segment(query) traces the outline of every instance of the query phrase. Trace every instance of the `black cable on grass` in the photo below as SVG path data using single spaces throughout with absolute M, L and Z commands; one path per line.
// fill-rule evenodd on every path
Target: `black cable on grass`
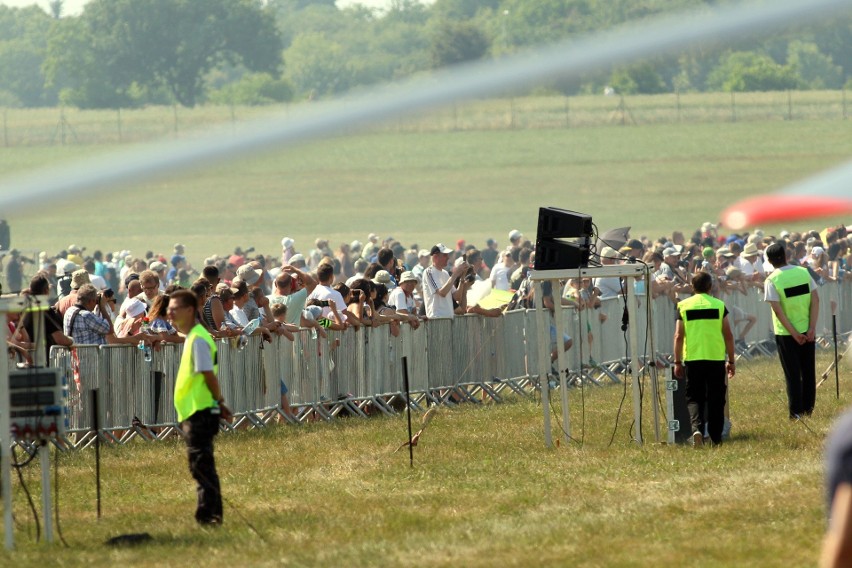
M 583 443 L 570 435 L 565 429 L 562 423 L 559 419 L 558 415 L 555 408 L 553 404 L 553 397 L 549 397 L 549 405 L 554 418 L 563 434 L 568 440 L 576 443 L 582 447 Z
M 24 465 L 31 462 L 35 454 L 32 454 L 28 460 L 23 464 L 18 463 L 14 445 L 11 452 L 13 465 L 17 473 L 21 486 L 25 493 L 33 516 L 36 528 L 36 542 L 40 542 L 40 523 L 38 513 L 36 509 L 30 492 L 26 484 L 22 474 L 22 469 Z

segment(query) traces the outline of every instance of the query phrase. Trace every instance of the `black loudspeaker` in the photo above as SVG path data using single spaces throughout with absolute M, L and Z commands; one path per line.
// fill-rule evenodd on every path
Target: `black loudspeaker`
M 536 243 L 534 269 L 539 270 L 546 270 L 569 269 L 588 266 L 590 254 L 588 238 L 582 244 L 546 239 L 539 239 Z
M 591 216 L 585 214 L 553 207 L 541 207 L 539 211 L 537 235 L 537 240 L 556 238 L 591 237 L 593 232 Z
M 554 207 L 543 207 L 539 209 L 534 268 L 538 270 L 547 270 L 570 269 L 588 266 L 590 245 L 593 232 L 592 216 Z M 577 238 L 577 243 L 560 240 L 565 238 Z

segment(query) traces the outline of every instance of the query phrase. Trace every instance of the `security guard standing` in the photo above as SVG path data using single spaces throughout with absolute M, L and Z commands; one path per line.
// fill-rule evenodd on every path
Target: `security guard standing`
M 711 441 L 715 444 L 721 444 L 727 391 L 726 377 L 733 377 L 735 372 L 735 355 L 733 335 L 727 317 L 728 312 L 723 302 L 709 295 L 712 285 L 712 278 L 707 272 L 698 272 L 692 279 L 694 295 L 678 303 L 674 346 L 675 362 L 674 373 L 677 378 L 686 378 L 686 398 L 691 424 L 693 445 L 698 448 L 704 444 L 705 422 Z
M 204 525 L 221 525 L 223 511 L 220 484 L 215 465 L 213 447 L 213 439 L 218 432 L 220 419 L 229 421 L 232 414 L 224 402 L 217 377 L 217 349 L 213 339 L 204 327 L 196 322 L 197 298 L 190 290 L 178 290 L 169 297 L 168 316 L 178 330 L 187 336 L 175 384 L 174 403 L 182 429 L 186 436 L 190 471 L 197 484 L 198 501 L 195 517 L 198 523 Z
M 819 300 L 815 283 L 806 268 L 787 264 L 785 247 L 775 242 L 766 249 L 765 255 L 775 269 L 767 278 L 764 285 L 765 300 L 771 305 L 775 337 L 780 361 L 785 375 L 790 420 L 794 420 L 813 413 L 816 393 L 815 366 L 815 331 L 819 310 Z

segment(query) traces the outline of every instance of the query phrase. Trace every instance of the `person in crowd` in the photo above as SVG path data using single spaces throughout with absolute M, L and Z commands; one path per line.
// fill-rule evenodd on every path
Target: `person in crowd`
M 169 321 L 167 308 L 170 300 L 170 295 L 164 293 L 159 295 L 154 301 L 148 313 L 148 318 L 150 326 L 150 332 L 164 341 L 174 343 L 179 343 L 183 342 L 185 338 L 179 335 L 177 331 Z
M 422 286 L 425 310 L 425 314 L 428 319 L 449 318 L 454 318 L 454 301 L 460 305 L 463 291 L 455 287 L 454 283 L 468 271 L 469 265 L 465 262 L 455 265 L 451 274 L 445 270 L 452 250 L 441 243 L 432 246 L 430 253 L 432 264 L 424 270 Z
M 133 300 L 128 306 L 126 312 L 126 316 L 116 331 L 116 337 L 123 338 L 133 336 L 140 333 L 144 324 L 147 320 L 146 315 L 146 307 L 144 302 L 138 298 Z
M 388 294 L 388 290 L 386 284 L 375 284 L 375 290 L 374 307 L 375 319 L 380 324 L 389 323 L 391 334 L 395 337 L 399 335 L 400 329 L 400 322 L 409 320 L 407 317 L 397 313 L 394 307 L 387 304 Z
M 141 286 L 143 295 L 137 297 L 145 303 L 146 309 L 150 308 L 156 298 L 160 293 L 160 279 L 155 271 L 144 269 L 139 275 L 139 279 Z
M 305 325 L 306 322 L 302 322 L 302 312 L 309 296 L 315 288 L 317 283 L 315 279 L 308 273 L 289 265 L 283 265 L 281 272 L 274 280 L 274 292 L 269 297 L 270 305 L 283 304 L 287 306 L 286 322 L 293 325 Z
M 381 269 L 388 273 L 388 281 L 383 283 L 390 289 L 394 288 L 398 285 L 396 278 L 396 260 L 393 251 L 389 248 L 381 248 L 377 254 L 377 262 Z
M 52 346 L 56 345 L 70 347 L 73 343 L 73 339 L 63 333 L 63 318 L 54 305 L 43 311 L 43 337 L 36 334 L 34 312 L 24 312 L 18 327 L 26 331 L 28 337 L 35 343 L 45 342 L 45 359 L 50 366 L 49 352 Z M 46 275 L 38 272 L 30 281 L 28 291 L 33 296 L 49 296 L 50 283 Z
M 202 525 L 220 525 L 223 521 L 223 513 L 220 483 L 215 464 L 213 440 L 218 432 L 220 420 L 230 421 L 232 414 L 225 402 L 218 380 L 218 360 L 216 343 L 196 317 L 199 301 L 189 290 L 179 290 L 170 295 L 168 310 L 169 317 L 174 327 L 187 336 L 175 383 L 174 396 L 174 406 L 186 441 L 190 473 L 196 482 L 198 499 L 195 515 L 196 521 Z
M 341 275 L 344 282 L 355 273 L 354 266 L 350 252 L 350 245 L 346 243 L 341 243 L 335 255 L 336 260 L 339 262 Z
M 501 253 L 500 258 L 500 262 L 496 263 L 493 267 L 490 274 L 490 278 L 493 289 L 508 291 L 510 285 L 509 280 L 509 276 L 513 270 L 514 266 L 512 260 L 512 254 L 510 250 L 506 250 Z
M 486 240 L 486 247 L 482 251 L 482 257 L 485 264 L 490 272 L 497 260 L 499 253 L 497 241 L 491 237 Z
M 414 291 L 418 283 L 417 279 L 411 271 L 406 271 L 402 273 L 398 287 L 391 291 L 388 303 L 401 315 L 408 316 L 403 320 L 410 324 L 413 329 L 418 329 L 420 321 L 417 315 L 417 303 L 414 295 Z
M 334 279 L 333 267 L 328 264 L 321 264 L 317 271 L 317 277 L 318 283 L 309 295 L 308 299 L 324 300 L 335 302 L 335 306 L 343 321 L 346 322 L 347 318 L 346 311 L 347 306 L 342 295 L 331 287 Z M 331 312 L 330 306 L 323 307 L 323 316 L 328 317 Z
M 429 265 L 431 261 L 431 256 L 430 251 L 425 249 L 421 249 L 418 253 L 418 263 L 411 270 L 414 276 L 421 282 L 425 270 Z
M 237 270 L 237 275 L 236 280 L 245 283 L 249 291 L 249 297 L 242 309 L 250 322 L 260 316 L 266 323 L 272 321 L 272 316 L 271 311 L 268 306 L 268 302 L 260 301 L 264 306 L 258 304 L 259 295 L 251 291 L 260 287 L 263 276 L 263 271 L 254 261 L 241 265 Z M 263 295 L 261 289 L 260 296 Z
M 735 336 L 735 348 L 740 351 L 746 350 L 747 346 L 746 336 L 757 322 L 757 316 L 746 312 L 742 309 L 735 305 L 731 305 L 726 302 L 726 305 L 730 305 L 730 313 L 731 317 L 730 322 L 732 331 Z M 748 296 L 748 289 L 744 276 L 738 268 L 731 266 L 726 270 L 724 283 L 720 288 L 720 300 L 738 294 L 744 296 Z M 745 324 L 740 330 L 740 324 Z
M 509 282 L 510 289 L 517 290 L 523 281 L 527 276 L 531 268 L 530 259 L 533 253 L 532 249 L 524 247 L 519 251 L 519 263 L 510 277 Z
M 99 290 L 103 290 L 108 287 L 105 279 L 101 276 L 95 274 L 95 269 L 96 265 L 93 259 L 89 258 L 84 261 L 83 268 L 88 273 L 89 277 L 89 281 Z
M 815 402 L 815 329 L 819 312 L 819 296 L 816 289 L 816 284 L 806 269 L 788 264 L 785 249 L 779 244 L 774 244 L 766 249 L 766 255 L 775 269 L 766 279 L 764 300 L 771 305 L 776 344 L 785 378 L 787 390 L 789 417 L 796 420 L 813 412 Z
M 120 306 L 114 321 L 114 327 L 116 331 L 126 316 L 127 307 L 135 299 L 139 299 L 144 296 L 138 274 L 134 273 L 130 273 L 125 279 L 127 295 Z
M 288 340 L 293 341 L 294 339 L 293 332 L 297 332 L 299 328 L 291 329 L 286 316 L 288 308 L 284 303 L 272 304 L 272 312 L 275 319 L 287 333 L 284 333 Z M 289 391 L 284 376 L 279 378 L 280 386 L 280 406 L 281 412 L 287 420 L 293 420 L 294 416 L 288 396 Z
M 221 330 L 224 323 L 225 316 L 225 312 L 217 287 L 219 283 L 219 271 L 217 267 L 213 265 L 207 265 L 202 270 L 202 278 L 209 283 L 211 292 L 206 299 L 202 312 L 205 325 L 210 330 Z
M 515 229 L 509 232 L 508 236 L 510 243 L 510 248 L 520 248 L 523 238 L 523 234 L 519 230 Z
M 63 298 L 59 300 L 55 306 L 57 310 L 64 317 L 65 314 L 70 307 L 77 303 L 79 289 L 82 285 L 90 283 L 89 274 L 85 269 L 78 269 L 71 274 L 71 290 L 69 294 Z
M 617 297 L 622 294 L 624 290 L 621 277 L 611 276 L 609 277 L 598 277 L 594 279 L 593 284 L 600 292 L 600 298 L 605 299 Z M 619 259 L 623 257 L 611 247 L 605 245 L 600 253 L 600 262 L 602 266 L 609 266 L 619 264 Z
M 551 373 L 558 374 L 556 363 L 558 359 L 558 351 L 559 343 L 557 340 L 557 330 L 554 319 L 555 307 L 553 292 L 553 282 L 550 280 L 545 280 L 540 283 L 541 294 L 541 298 L 536 298 L 535 290 L 532 286 L 527 301 L 530 308 L 533 308 L 540 304 L 549 314 L 550 320 L 549 332 L 550 338 L 551 366 Z M 564 352 L 569 351 L 573 345 L 573 338 L 564 330 L 561 344 Z M 570 301 L 562 299 L 560 293 L 560 299 L 561 305 L 570 306 Z
M 165 289 L 168 284 L 167 278 L 166 277 L 168 269 L 166 264 L 159 260 L 153 260 L 149 265 L 149 269 L 156 274 L 159 280 L 159 292 L 162 293 Z
M 733 336 L 727 316 L 728 312 L 724 303 L 710 295 L 712 280 L 708 273 L 699 271 L 692 279 L 693 297 L 678 302 L 676 327 L 674 339 L 674 370 L 675 376 L 686 380 L 686 399 L 690 417 L 693 446 L 699 447 L 704 445 L 705 425 L 714 446 L 721 444 L 727 388 L 726 379 L 735 376 L 735 353 Z
M 77 290 L 77 302 L 65 312 L 63 323 L 63 333 L 67 336 L 72 338 L 75 344 L 97 345 L 114 344 L 135 344 L 140 339 L 131 337 L 118 338 L 113 331 L 109 315 L 108 299 L 106 295 L 97 291 L 91 284 L 84 284 Z M 155 338 L 147 336 L 143 339 L 148 342 Z
M 356 329 L 362 326 L 373 326 L 373 299 L 375 295 L 375 284 L 369 279 L 363 278 L 354 282 L 349 292 L 348 298 L 345 299 L 347 306 L 347 312 L 352 315 L 347 319 L 347 323 Z
M 354 272 L 344 283 L 351 288 L 352 284 L 357 280 L 361 279 L 365 277 L 365 273 L 369 266 L 369 263 L 363 259 L 359 258 L 353 262 L 353 268 Z

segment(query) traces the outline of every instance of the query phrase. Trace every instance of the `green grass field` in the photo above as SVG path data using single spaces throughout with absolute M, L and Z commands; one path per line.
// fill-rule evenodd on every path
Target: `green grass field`
M 179 440 L 106 449 L 103 454 L 103 520 L 96 521 L 93 448 L 60 458 L 61 528 L 69 547 L 35 544 L 33 523 L 17 481 L 14 485 L 17 551 L 0 551 L 0 564 L 22 566 L 185 566 L 211 560 L 219 565 L 260 566 L 569 566 L 814 566 L 825 526 L 822 454 L 824 437 L 836 415 L 852 400 L 848 367 L 842 364 L 840 401 L 835 400 L 833 379 L 818 390 L 816 415 L 805 425 L 788 422 L 781 370 L 775 359 L 741 364 L 730 388 L 732 439 L 718 449 L 654 444 L 649 399 L 645 399 L 644 433 L 648 442 L 641 447 L 632 442 L 630 389 L 615 430 L 622 389 L 617 386 L 569 391 L 574 441 L 549 450 L 543 445 L 541 405 L 528 399 L 440 410 L 415 449 L 415 466 L 411 470 L 407 450 L 393 452 L 406 438 L 405 417 L 342 420 L 220 435 L 216 452 L 225 495 L 225 525 L 217 530 L 199 529 L 192 519 L 195 495 Z M 114 549 L 103 545 L 109 537 L 136 532 L 150 532 L 153 542 L 137 548 Z M 34 464 L 24 472 L 31 489 L 38 490 L 39 470 Z M 818 354 L 818 372 L 829 363 L 829 353 Z
M 170 252 L 174 241 L 186 243 L 191 261 L 198 263 L 209 254 L 229 252 L 236 246 L 254 246 L 263 253 L 278 254 L 281 236 L 295 237 L 298 248 L 308 249 L 316 237 L 328 237 L 333 246 L 374 232 L 421 245 L 464 238 L 481 246 L 489 236 L 505 245 L 507 232 L 515 227 L 534 239 L 538 207 L 553 205 L 592 214 L 600 230 L 627 225 L 634 226 L 633 234 L 657 237 L 675 230 L 691 231 L 707 220 L 716 221 L 722 208 L 742 197 L 769 192 L 848 159 L 852 149 L 848 122 L 838 120 L 600 126 L 569 129 L 415 132 L 382 132 L 345 136 L 210 167 L 144 185 L 116 188 L 109 193 L 43 204 L 38 210 L 11 217 L 14 247 L 56 252 L 73 242 L 92 249 Z M 0 148 L 0 171 L 9 174 L 116 150 L 119 146 L 77 146 Z M 786 229 L 820 227 L 838 219 L 801 222 Z
M 226 505 L 226 526 L 220 531 L 200 531 L 191 520 L 194 494 L 179 441 L 106 450 L 104 458 L 105 519 L 95 521 L 92 451 L 60 457 L 62 529 L 71 549 L 33 545 L 26 504 L 18 488 L 15 492 L 18 552 L 0 552 L 0 565 L 181 566 L 205 561 L 250 566 L 376 565 L 455 566 L 646 566 L 650 564 L 704 566 L 785 566 L 814 564 L 824 528 L 821 445 L 832 420 L 852 399 L 845 391 L 837 403 L 830 388 L 818 391 L 818 412 L 807 428 L 787 422 L 780 367 L 773 361 L 743 366 L 732 385 L 733 440 L 718 451 L 699 452 L 649 443 L 639 448 L 630 441 L 630 392 L 613 443 L 609 447 L 622 390 L 609 388 L 571 392 L 574 434 L 585 442 L 548 450 L 543 447 L 541 407 L 526 401 L 442 411 L 418 447 L 414 471 L 408 468 L 407 453 L 391 453 L 405 439 L 403 419 L 349 420 L 225 436 L 219 440 L 218 455 L 227 499 L 258 528 L 263 540 L 248 529 L 232 506 Z M 378 233 L 422 245 L 462 238 L 480 245 L 491 235 L 505 245 L 507 231 L 516 227 L 533 238 L 538 206 L 553 205 L 590 213 L 601 230 L 626 225 L 651 236 L 696 228 L 738 198 L 768 192 L 849 158 L 852 148 L 846 121 L 780 121 L 672 124 L 527 130 L 380 132 L 338 138 L 79 199 L 43 204 L 39 210 L 11 217 L 14 247 L 56 252 L 73 242 L 92 249 L 170 252 L 174 241 L 186 244 L 192 262 L 242 246 L 277 255 L 280 237 L 290 235 L 303 250 L 319 235 L 335 243 Z M 13 147 L 0 149 L 0 171 L 8 174 L 116 150 L 115 145 Z M 101 543 L 118 533 L 150 532 L 156 540 L 142 549 L 111 550 Z M 787 229 L 821 227 L 839 219 L 802 222 Z M 35 488 L 38 470 L 30 467 L 25 474 Z M 843 391 L 849 386 L 849 372 L 844 367 Z

